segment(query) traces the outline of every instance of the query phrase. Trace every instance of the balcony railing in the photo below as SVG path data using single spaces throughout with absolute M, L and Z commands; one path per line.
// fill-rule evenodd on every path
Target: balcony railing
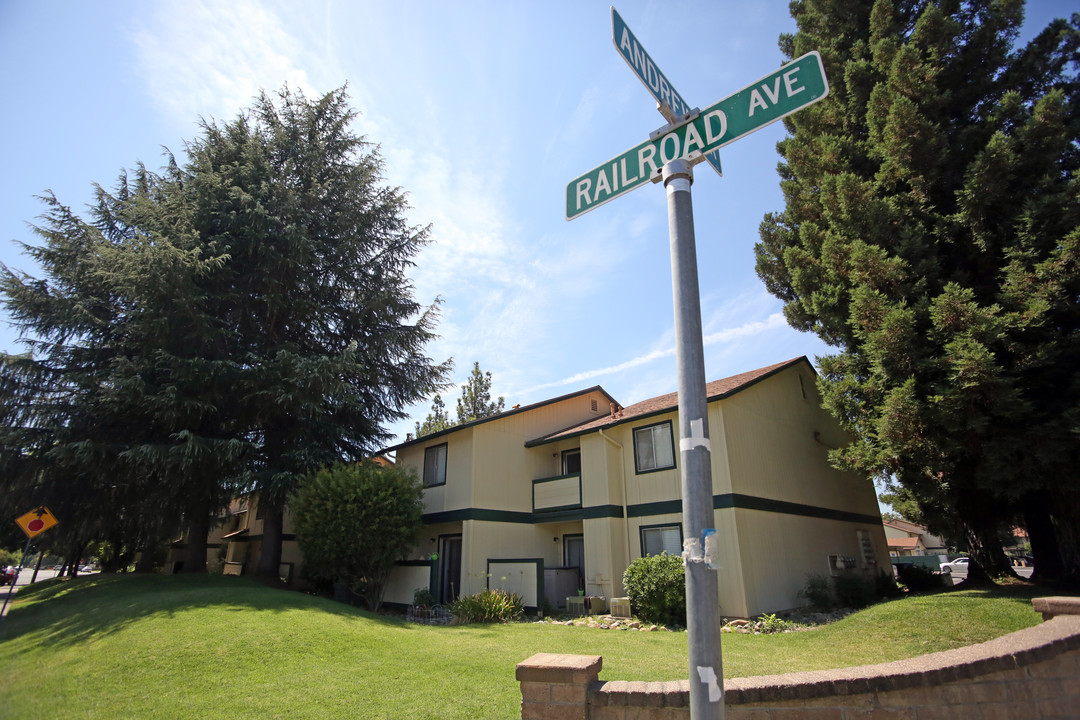
M 572 474 L 533 480 L 533 512 L 550 512 L 575 509 L 580 509 L 582 505 L 581 478 L 580 474 Z

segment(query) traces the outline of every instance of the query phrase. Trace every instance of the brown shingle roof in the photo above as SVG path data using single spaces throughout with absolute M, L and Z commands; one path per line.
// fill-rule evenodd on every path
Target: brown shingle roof
M 531 447 L 583 434 L 649 416 L 678 410 L 678 398 L 677 391 L 637 403 L 617 411 L 614 416 L 609 415 L 527 442 L 526 446 Z M 795 364 L 808 361 L 804 356 L 755 370 L 739 374 L 711 382 L 706 384 L 706 394 L 709 402 L 727 397 Z

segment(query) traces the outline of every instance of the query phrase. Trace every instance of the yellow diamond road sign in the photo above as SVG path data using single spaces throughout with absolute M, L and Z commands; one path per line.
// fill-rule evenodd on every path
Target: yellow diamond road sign
M 32 538 L 50 528 L 58 523 L 58 521 L 45 506 L 41 506 L 36 509 L 16 519 L 17 523 L 28 537 Z

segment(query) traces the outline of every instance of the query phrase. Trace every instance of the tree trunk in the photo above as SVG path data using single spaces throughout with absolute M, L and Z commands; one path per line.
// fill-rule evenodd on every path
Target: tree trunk
M 284 516 L 284 508 L 269 503 L 262 506 L 263 512 L 263 521 L 262 538 L 259 559 L 255 572 L 256 576 L 265 581 L 276 581 L 280 579 L 279 570 L 281 564 Z M 264 498 L 260 496 L 258 503 L 264 503 Z
M 147 530 L 140 544 L 140 553 L 134 569 L 136 573 L 152 573 L 155 566 L 155 556 L 157 533 L 157 525 Z
M 1034 491 L 1022 497 L 1021 504 L 1026 529 L 1029 537 L 1034 564 L 1032 580 L 1038 582 L 1052 581 L 1062 576 L 1063 566 L 1061 551 L 1051 518 L 1047 493 L 1043 491 Z
M 72 547 L 71 555 L 69 559 L 69 566 L 68 575 L 71 577 L 76 577 L 80 566 L 81 558 L 83 552 L 86 546 L 87 542 L 77 542 Z
M 148 574 L 153 572 L 155 566 L 154 551 L 154 546 L 149 543 L 145 543 L 142 548 L 138 559 L 136 562 L 134 572 L 142 574 Z
M 976 489 L 962 494 L 961 501 L 957 505 L 957 510 L 964 528 L 964 538 L 968 547 L 970 558 L 966 583 L 973 585 L 986 585 L 993 584 L 993 578 L 1003 575 L 1016 575 L 1006 557 L 998 535 L 998 517 L 993 506 L 994 499 Z
M 1080 490 L 1062 488 L 1053 492 L 1052 501 L 1048 504 L 1051 509 L 1050 514 L 1061 557 L 1062 567 L 1058 580 L 1059 583 L 1072 588 L 1080 587 L 1080 505 Z M 1039 564 L 1036 562 L 1036 572 Z
M 187 573 L 207 573 L 207 543 L 210 526 L 210 503 L 203 499 L 191 507 L 187 521 L 187 553 L 182 572 Z

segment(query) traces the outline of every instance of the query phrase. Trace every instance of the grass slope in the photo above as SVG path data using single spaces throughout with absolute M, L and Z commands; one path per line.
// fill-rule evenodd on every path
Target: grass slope
M 243 578 L 128 575 L 53 580 L 20 590 L 18 601 L 0 627 L 0 717 L 137 718 L 493 718 L 519 718 L 520 695 L 514 676 L 515 664 L 539 651 L 603 655 L 605 680 L 660 680 L 686 677 L 686 635 L 680 632 L 622 632 L 532 623 L 492 626 L 434 627 L 412 625 L 312 596 L 262 587 Z M 767 636 L 723 635 L 724 676 L 732 677 L 791 672 L 888 661 L 980 642 L 1039 622 L 1030 604 L 1031 589 L 960 592 L 883 603 L 813 632 Z

